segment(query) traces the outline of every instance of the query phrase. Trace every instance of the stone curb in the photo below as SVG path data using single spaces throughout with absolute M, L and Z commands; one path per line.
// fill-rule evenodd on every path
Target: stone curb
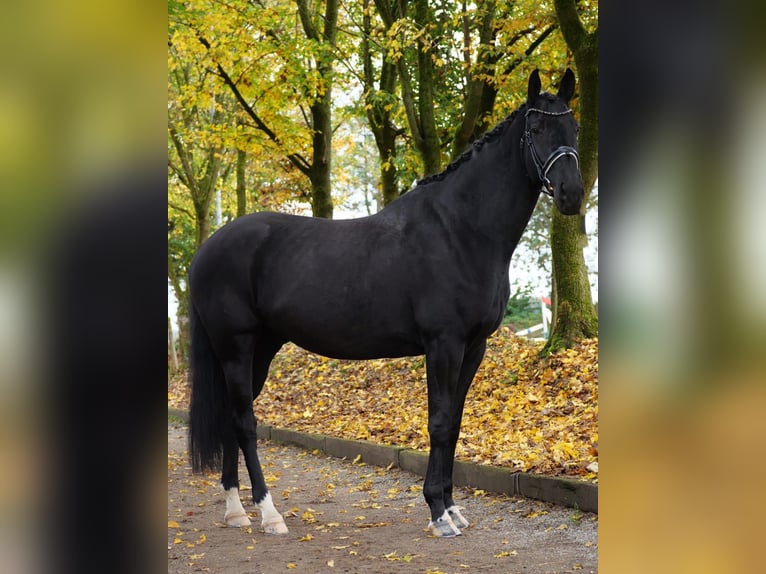
M 524 497 L 574 508 L 587 512 L 598 513 L 598 486 L 588 482 L 566 478 L 545 476 L 522 472 L 514 472 L 509 469 L 457 460 L 454 464 L 453 481 L 456 486 L 469 486 L 486 491 Z M 359 456 L 361 461 L 367 464 L 384 467 L 394 466 L 424 477 L 427 469 L 428 454 L 420 451 L 378 444 L 367 441 L 337 438 L 318 434 L 273 427 L 269 425 L 259 424 L 257 428 L 257 438 L 295 446 L 311 451 L 319 451 L 330 456 L 352 460 Z M 182 410 L 169 408 L 167 414 L 188 423 L 188 413 Z

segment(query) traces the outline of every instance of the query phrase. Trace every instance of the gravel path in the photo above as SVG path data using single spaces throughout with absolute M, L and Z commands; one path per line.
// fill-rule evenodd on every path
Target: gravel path
M 168 424 L 168 570 L 169 574 L 205 571 L 224 574 L 293 572 L 400 573 L 444 574 L 477 572 L 534 573 L 597 572 L 597 516 L 530 500 L 490 494 L 461 487 L 456 493 L 456 501 L 471 524 L 458 539 L 436 539 L 427 533 L 428 509 L 422 497 L 422 478 L 396 468 L 386 469 L 313 454 L 295 447 L 261 441 L 258 452 L 277 508 L 283 513 L 290 532 L 284 536 L 268 536 L 261 532 L 248 487 L 243 488 L 243 501 L 254 523 L 249 529 L 226 528 L 223 522 L 225 503 L 218 476 L 191 475 L 186 449 L 186 426 Z M 249 484 L 243 462 L 240 456 L 240 477 L 243 485 Z

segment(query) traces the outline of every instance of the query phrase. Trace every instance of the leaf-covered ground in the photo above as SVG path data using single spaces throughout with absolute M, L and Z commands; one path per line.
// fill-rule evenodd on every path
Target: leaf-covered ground
M 219 484 L 220 474 L 192 475 L 188 456 L 186 425 L 168 424 L 168 515 L 168 574 L 192 574 L 206 571 L 217 574 L 340 573 L 453 574 L 463 573 L 516 572 L 534 573 L 551 572 L 576 574 L 594 572 L 598 569 L 598 515 L 524 498 L 494 494 L 467 487 L 455 488 L 455 500 L 471 524 L 460 536 L 447 541 L 432 536 L 427 528 L 429 512 L 422 493 L 422 477 L 396 468 L 372 467 L 364 463 L 319 455 L 291 446 L 263 443 L 258 450 L 266 481 L 290 531 L 284 536 L 264 536 L 258 511 L 254 509 L 248 480 L 241 481 L 242 502 L 253 523 L 249 528 L 228 528 L 224 526 L 225 496 Z M 241 456 L 238 475 L 243 479 L 248 475 Z
M 576 347 L 543 359 L 536 357 L 541 344 L 515 337 L 503 329 L 488 340 L 487 352 L 467 397 L 456 458 L 550 475 L 574 475 L 596 481 L 598 444 L 598 343 L 596 339 L 584 341 Z M 260 422 L 279 427 L 423 450 L 428 450 L 426 382 L 424 357 L 362 361 L 341 361 L 314 355 L 292 345 L 286 345 L 275 358 L 264 390 L 255 402 L 254 410 Z M 188 392 L 184 376 L 180 375 L 169 382 L 169 406 L 181 408 L 188 407 Z

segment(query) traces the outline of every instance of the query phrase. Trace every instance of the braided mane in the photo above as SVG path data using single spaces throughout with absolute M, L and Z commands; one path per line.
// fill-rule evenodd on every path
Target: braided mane
M 478 152 L 486 143 L 495 139 L 512 123 L 515 118 L 522 110 L 526 108 L 526 104 L 523 104 L 495 126 L 491 131 L 487 132 L 479 139 L 473 142 L 471 146 L 457 158 L 450 163 L 442 172 L 428 176 L 422 179 L 417 181 L 417 185 L 422 185 L 431 183 L 437 181 L 441 181 L 447 176 L 457 170 L 460 166 L 469 161 L 475 151 Z

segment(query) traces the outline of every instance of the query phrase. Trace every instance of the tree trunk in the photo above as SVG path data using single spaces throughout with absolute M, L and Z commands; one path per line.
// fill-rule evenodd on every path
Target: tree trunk
M 418 27 L 425 30 L 414 47 L 417 52 L 416 67 L 418 81 L 417 92 L 418 96 L 416 101 L 408 66 L 403 57 L 398 59 L 397 63 L 402 93 L 402 99 L 413 142 L 423 165 L 423 176 L 427 176 L 441 171 L 441 158 L 440 141 L 436 126 L 434 111 L 434 80 L 431 38 L 429 32 L 431 16 L 427 0 L 416 0 L 414 18 Z M 392 23 L 385 22 L 388 29 Z
M 331 191 L 332 125 L 331 120 L 331 96 L 332 92 L 334 52 L 337 33 L 338 7 L 338 0 L 326 0 L 324 15 L 319 13 L 320 3 L 310 3 L 306 0 L 296 0 L 302 27 L 307 38 L 316 42 L 321 46 L 316 58 L 315 65 L 322 82 L 315 87 L 314 100 L 310 107 L 312 127 L 312 162 L 308 173 L 312 188 L 312 214 L 316 217 L 333 218 L 333 205 Z M 318 25 L 319 21 L 323 23 L 321 33 Z
M 247 152 L 242 149 L 237 149 L 236 172 L 236 177 L 237 217 L 241 217 L 247 213 L 246 182 L 246 168 Z
M 394 163 L 396 154 L 395 145 L 395 134 L 392 127 L 384 129 L 381 153 L 381 185 L 382 205 L 386 206 L 399 197 L 399 192 L 397 184 L 397 171 Z
M 418 114 L 420 119 L 421 137 L 422 146 L 419 150 L 423 162 L 424 176 L 438 173 L 441 169 L 441 158 L 440 141 L 436 126 L 434 110 L 434 65 L 432 56 L 431 34 L 427 31 L 422 36 L 417 46 L 418 78 Z M 427 0 L 416 0 L 415 5 L 415 21 L 421 27 L 426 28 L 432 22 Z
M 483 109 L 482 104 L 486 102 L 483 98 L 484 90 L 489 88 L 491 81 L 485 78 L 490 76 L 499 56 L 492 54 L 491 49 L 494 42 L 494 36 L 495 0 L 487 0 L 479 3 L 482 13 L 476 69 L 471 73 L 470 49 L 470 27 L 467 15 L 463 17 L 464 53 L 464 62 L 466 66 L 466 81 L 467 85 L 463 109 L 463 118 L 454 135 L 452 146 L 452 158 L 457 158 L 476 138 L 476 127 L 478 119 L 490 110 Z M 462 9 L 466 11 L 466 5 L 464 0 Z M 494 99 L 490 104 L 494 106 Z
M 176 310 L 178 333 L 177 346 L 180 356 L 179 361 L 181 365 L 186 364 L 186 358 L 188 347 L 189 334 L 188 329 L 188 291 L 182 287 L 182 283 L 177 272 L 177 268 L 172 262 L 169 255 L 168 266 L 168 276 L 175 295 L 178 306 Z
M 580 128 L 579 143 L 580 163 L 585 193 L 582 210 L 579 217 L 563 216 L 554 210 L 551 227 L 551 239 L 553 278 L 553 318 L 551 334 L 541 353 L 548 354 L 559 349 L 571 347 L 577 339 L 598 336 L 598 321 L 592 299 L 583 252 L 587 239 L 584 226 L 585 206 L 597 176 L 598 164 L 598 59 L 597 30 L 587 33 L 578 16 L 574 0 L 554 0 L 560 27 L 565 40 L 574 55 L 579 78 L 579 94 Z
M 391 116 L 394 101 L 397 97 L 395 93 L 397 74 L 397 65 L 388 58 L 385 49 L 382 50 L 379 86 L 376 90 L 373 69 L 371 43 L 372 27 L 369 9 L 369 0 L 363 2 L 363 29 L 362 44 L 363 76 L 366 98 L 366 113 L 370 128 L 373 133 L 379 154 L 380 176 L 380 194 L 382 206 L 388 205 L 399 196 L 397 185 L 397 172 L 395 164 L 397 132 Z M 377 4 L 385 25 L 390 28 L 390 22 L 401 15 L 396 1 L 389 3 L 379 0 Z
M 313 140 L 312 164 L 309 176 L 312 187 L 312 215 L 316 217 L 333 218 L 333 203 L 331 193 L 331 144 L 332 134 L 330 101 L 329 92 L 317 102 L 311 106 L 311 113 L 314 132 Z
M 553 315 L 551 333 L 543 352 L 547 353 L 563 348 L 569 348 L 579 339 L 598 336 L 598 322 L 592 300 L 589 280 L 583 254 L 583 249 L 587 239 L 582 227 L 580 217 L 563 216 L 554 208 L 551 229 L 552 267 L 554 280 L 552 305 Z
M 176 347 L 176 339 L 172 327 L 172 323 L 170 317 L 168 317 L 167 325 L 168 329 L 168 351 L 170 362 L 171 372 L 177 372 L 179 369 L 179 365 Z

